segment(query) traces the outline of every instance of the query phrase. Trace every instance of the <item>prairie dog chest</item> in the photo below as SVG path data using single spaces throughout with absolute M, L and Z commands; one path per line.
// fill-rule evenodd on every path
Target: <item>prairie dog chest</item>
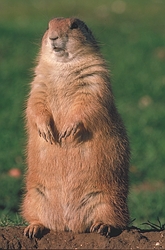
M 49 81 L 48 88 L 48 102 L 52 111 L 62 112 L 63 110 L 63 113 L 66 107 L 67 111 L 69 108 L 79 102 L 82 98 L 84 99 L 88 90 L 89 90 L 87 86 L 85 86 L 84 81 L 85 81 L 80 72 L 84 72 L 78 68 L 80 67 L 68 66 L 62 67 L 61 65 L 61 68 L 52 73 L 52 75 Z

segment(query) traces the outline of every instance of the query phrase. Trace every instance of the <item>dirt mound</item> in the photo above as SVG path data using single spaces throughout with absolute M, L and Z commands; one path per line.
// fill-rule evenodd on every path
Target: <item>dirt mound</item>
M 0 227 L 0 249 L 165 249 L 165 230 L 160 232 L 156 231 L 157 232 L 151 231 L 144 231 L 137 229 L 133 228 L 128 230 L 124 230 L 120 235 L 113 237 L 109 238 L 95 233 L 85 234 L 75 234 L 71 232 L 65 232 L 57 233 L 50 231 L 45 232 L 45 235 L 40 239 L 29 239 L 23 236 L 24 227 Z

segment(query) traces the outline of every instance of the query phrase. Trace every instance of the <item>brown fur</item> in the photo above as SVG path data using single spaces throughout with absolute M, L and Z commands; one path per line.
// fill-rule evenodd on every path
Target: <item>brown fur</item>
M 26 112 L 28 137 L 27 156 L 28 168 L 26 178 L 26 192 L 22 208 L 22 215 L 30 224 L 25 230 L 25 234 L 31 237 L 35 236 L 46 227 L 56 231 L 71 230 L 75 232 L 90 232 L 97 231 L 101 233 L 109 234 L 112 227 L 122 229 L 127 225 L 129 218 L 127 205 L 129 154 L 129 145 L 125 129 L 115 106 L 109 78 L 109 74 L 96 42 L 91 32 L 83 22 L 78 19 L 70 18 L 57 18 L 50 21 L 49 28 L 44 35 L 33 82 L 31 84 L 31 91 L 28 99 Z

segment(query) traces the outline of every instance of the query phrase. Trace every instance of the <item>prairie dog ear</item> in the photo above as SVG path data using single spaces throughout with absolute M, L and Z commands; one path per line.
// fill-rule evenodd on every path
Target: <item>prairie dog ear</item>
M 70 29 L 77 29 L 79 26 L 77 21 L 76 20 L 72 22 L 74 23 L 71 23 Z

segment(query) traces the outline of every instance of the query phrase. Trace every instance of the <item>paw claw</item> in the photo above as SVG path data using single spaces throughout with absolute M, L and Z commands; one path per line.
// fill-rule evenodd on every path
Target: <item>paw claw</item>
M 79 128 L 79 130 L 82 129 L 83 125 L 82 122 L 77 122 L 75 123 L 71 123 L 70 126 L 66 127 L 68 126 L 64 126 L 61 133 L 59 135 L 59 141 L 60 143 L 63 138 L 65 139 L 71 135 L 72 133 L 73 137 L 77 132 Z
M 111 226 L 109 224 L 105 224 L 101 222 L 99 222 L 91 226 L 90 231 L 91 232 L 96 232 L 102 235 L 109 236 L 110 236 L 111 232 Z
M 62 131 L 59 135 L 59 142 L 61 142 L 63 138 L 65 139 L 71 134 L 72 128 L 70 128 L 66 129 L 63 133 Z
M 41 132 L 41 130 L 38 130 L 39 136 L 43 138 L 46 142 L 50 142 L 52 145 L 55 140 L 54 141 L 54 137 L 50 127 L 48 126 L 45 130 Z
M 24 232 L 24 236 L 28 236 L 26 237 L 33 239 L 31 238 L 37 237 L 41 235 L 45 227 L 41 224 L 30 224 L 29 226 L 25 228 Z

